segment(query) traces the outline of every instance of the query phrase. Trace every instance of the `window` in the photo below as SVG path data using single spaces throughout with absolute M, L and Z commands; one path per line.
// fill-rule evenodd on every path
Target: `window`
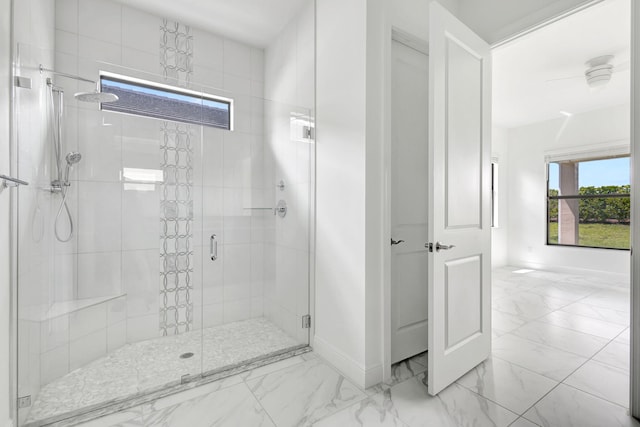
M 564 160 L 548 162 L 547 221 L 548 227 L 547 244 L 617 249 L 630 249 L 630 159 L 628 155 L 611 158 L 595 158 L 583 160 Z
M 102 103 L 101 110 L 112 111 L 167 120 L 214 127 L 223 129 L 232 130 L 233 100 L 172 86 L 100 71 L 100 91 L 116 94 L 119 98 L 116 102 Z

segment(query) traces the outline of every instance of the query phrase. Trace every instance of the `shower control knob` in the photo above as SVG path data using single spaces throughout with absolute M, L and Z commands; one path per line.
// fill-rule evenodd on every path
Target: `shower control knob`
M 283 218 L 286 216 L 287 212 L 288 209 L 285 201 L 283 200 L 279 200 L 275 208 L 274 209 L 274 215 L 276 214 Z

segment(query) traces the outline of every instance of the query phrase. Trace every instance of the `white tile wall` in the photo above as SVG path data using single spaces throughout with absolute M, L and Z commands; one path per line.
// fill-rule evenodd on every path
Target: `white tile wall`
M 107 308 L 106 304 L 99 304 L 78 311 L 69 315 L 69 336 L 71 341 L 76 340 L 86 335 L 106 328 L 107 324 Z
M 42 354 L 40 358 L 41 384 L 42 386 L 47 384 L 56 379 L 61 377 L 69 372 L 69 346 L 65 345 Z
M 122 280 L 123 290 L 126 295 L 127 316 L 131 317 L 152 314 L 158 312 L 158 302 L 157 297 L 160 284 L 159 269 L 160 263 L 159 254 L 157 249 L 149 249 L 151 250 L 129 251 L 122 252 Z
M 126 182 L 122 195 L 122 218 L 124 219 L 122 223 L 122 249 L 126 251 L 158 248 L 159 244 L 159 221 L 160 189 L 158 185 L 143 186 L 144 192 L 135 188 L 127 188 Z
M 78 254 L 78 298 L 86 298 L 102 296 L 111 296 L 120 294 L 122 289 L 121 282 L 121 252 L 103 252 L 101 253 L 93 252 L 91 253 L 82 253 Z
M 122 7 L 122 46 L 131 48 L 154 55 L 156 60 L 156 73 L 158 68 L 158 54 L 160 42 L 159 34 L 159 30 L 161 22 L 158 18 L 147 13 L 128 7 Z
M 86 181 L 119 182 L 122 163 L 122 145 L 120 120 L 121 116 L 92 109 L 80 108 L 78 112 L 78 122 L 82 125 L 78 126 L 78 148 L 83 157 L 78 165 L 79 179 Z
M 127 340 L 127 334 L 126 327 L 127 323 L 125 319 L 123 321 L 108 326 L 107 331 L 107 351 L 110 353 L 116 350 L 126 344 Z
M 120 44 L 122 40 L 122 7 L 120 3 L 100 0 L 82 0 L 78 2 L 79 9 L 78 10 L 78 31 L 80 35 L 116 44 Z
M 70 342 L 69 349 L 69 369 L 74 370 L 85 365 L 90 362 L 105 355 L 107 351 L 107 341 L 105 331 L 104 329 L 83 336 Z
M 78 236 L 78 247 L 80 253 L 92 253 L 121 250 L 122 240 L 121 184 L 86 181 L 81 181 L 78 186 L 79 190 L 79 212 L 77 224 Z
M 41 352 L 47 352 L 52 350 L 61 346 L 66 346 L 70 340 L 69 335 L 69 315 L 64 315 L 46 321 L 40 322 L 40 328 L 41 332 L 40 339 L 40 347 Z
M 55 0 L 55 28 L 72 33 L 78 33 L 78 0 Z

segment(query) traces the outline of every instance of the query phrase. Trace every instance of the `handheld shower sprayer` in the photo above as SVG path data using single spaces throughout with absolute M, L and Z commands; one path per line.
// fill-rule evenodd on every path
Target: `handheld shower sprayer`
M 74 164 L 76 164 L 81 161 L 82 155 L 78 152 L 69 152 L 65 157 L 67 165 L 66 166 L 64 178 L 64 185 L 69 185 L 69 175 L 70 171 Z
M 58 182 L 58 186 L 62 194 L 62 200 L 56 215 L 54 226 L 54 232 L 57 239 L 61 242 L 69 242 L 73 236 L 74 230 L 74 224 L 72 216 L 67 204 L 67 193 L 70 185 L 69 176 L 71 168 L 81 160 L 82 156 L 79 152 L 70 152 L 65 156 L 66 166 L 64 176 L 64 181 Z M 59 220 L 63 210 L 65 210 L 68 220 L 69 227 L 67 236 L 63 238 L 58 228 L 59 224 Z

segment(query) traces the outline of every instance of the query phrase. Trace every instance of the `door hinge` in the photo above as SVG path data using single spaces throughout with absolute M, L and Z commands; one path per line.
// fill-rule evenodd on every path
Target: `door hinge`
M 18 409 L 29 407 L 31 406 L 31 395 L 27 395 L 27 396 L 18 397 L 17 402 Z
M 15 76 L 15 86 L 22 88 L 31 89 L 32 87 L 32 82 L 31 78 L 19 76 Z
M 310 315 L 306 315 L 302 317 L 302 328 L 305 329 L 309 329 L 311 326 L 311 317 Z

